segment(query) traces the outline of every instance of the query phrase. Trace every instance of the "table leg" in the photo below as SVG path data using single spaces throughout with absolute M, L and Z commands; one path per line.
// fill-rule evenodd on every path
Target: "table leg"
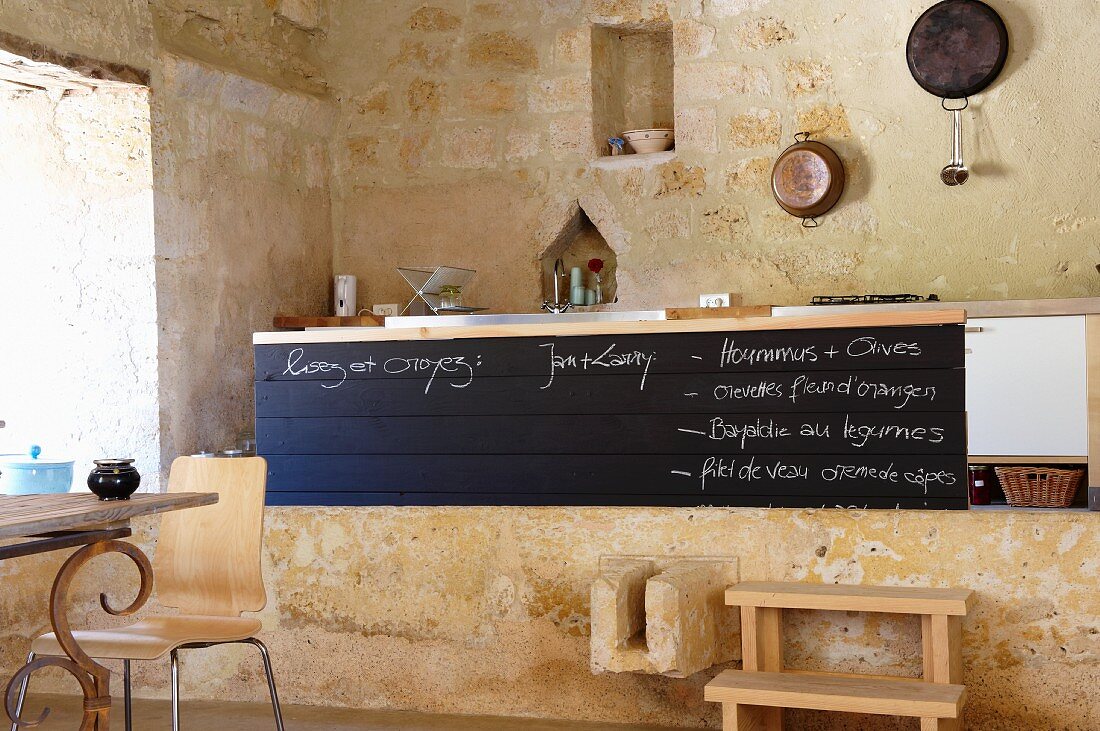
M 55 579 L 51 593 L 49 612 L 51 624 L 55 635 L 66 657 L 41 657 L 21 668 L 9 682 L 5 694 L 5 710 L 9 718 L 20 727 L 32 728 L 41 724 L 50 712 L 47 707 L 36 720 L 19 720 L 15 709 L 19 688 L 24 679 L 43 667 L 59 667 L 73 675 L 80 684 L 84 696 L 83 716 L 79 731 L 108 731 L 111 700 L 109 689 L 110 671 L 96 662 L 81 649 L 75 640 L 66 614 L 69 590 L 77 573 L 91 559 L 107 553 L 122 553 L 134 561 L 140 573 L 140 586 L 138 595 L 132 603 L 124 609 L 116 610 L 110 604 L 105 593 L 100 595 L 100 603 L 105 612 L 115 616 L 125 616 L 135 613 L 145 604 L 152 592 L 152 569 L 148 558 L 134 545 L 117 540 L 105 540 L 88 545 L 75 552 L 63 565 Z

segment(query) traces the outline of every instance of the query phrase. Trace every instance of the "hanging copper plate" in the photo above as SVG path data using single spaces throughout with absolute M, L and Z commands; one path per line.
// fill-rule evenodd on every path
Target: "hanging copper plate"
M 919 85 L 933 95 L 944 98 L 959 99 L 978 93 L 993 83 L 1004 67 L 1008 55 L 1009 39 L 1005 23 L 995 10 L 981 0 L 944 0 L 925 11 L 914 24 L 907 42 L 906 56 L 911 73 Z
M 822 215 L 834 207 L 841 197 L 845 183 L 845 173 L 843 164 L 838 155 L 828 146 L 816 141 L 809 141 L 807 133 L 800 133 L 796 138 L 796 143 L 787 148 L 776 161 L 772 173 L 772 189 L 776 200 L 782 208 L 792 215 L 806 219 Z

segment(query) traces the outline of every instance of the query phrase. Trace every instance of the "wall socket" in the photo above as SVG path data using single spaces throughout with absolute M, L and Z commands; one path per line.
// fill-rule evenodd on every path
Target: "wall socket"
M 399 315 L 399 304 L 374 304 L 372 307 L 372 313 L 377 316 L 390 317 Z
M 714 308 L 729 307 L 731 302 L 731 294 L 726 293 L 720 294 L 701 294 L 699 297 L 699 306 L 705 308 Z

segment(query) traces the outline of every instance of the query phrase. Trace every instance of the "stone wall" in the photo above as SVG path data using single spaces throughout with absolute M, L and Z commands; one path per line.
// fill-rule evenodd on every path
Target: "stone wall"
M 273 314 L 318 311 L 325 307 L 331 270 L 331 214 L 329 205 L 327 137 L 332 119 L 331 106 L 323 99 L 277 87 L 185 58 L 162 53 L 153 74 L 154 158 L 158 164 L 156 208 L 158 254 L 157 271 L 161 345 L 163 454 L 165 466 L 177 455 L 234 446 L 241 431 L 252 431 L 253 407 L 251 333 L 270 329 Z
M 970 587 L 978 593 L 977 605 L 964 624 L 965 679 L 968 686 L 967 727 L 976 731 L 1064 730 L 1091 731 L 1100 725 L 1094 690 L 1100 678 L 1100 600 L 1094 586 L 1100 563 L 1095 514 L 1009 513 L 851 512 L 798 510 L 594 508 L 274 508 L 267 511 L 264 569 L 270 601 L 262 616 L 284 702 L 662 724 L 719 728 L 718 708 L 702 702 L 702 688 L 718 668 L 681 680 L 649 675 L 592 675 L 589 670 L 589 590 L 602 555 L 738 556 L 741 579 Z M 916 676 L 921 670 L 919 620 L 888 615 L 788 612 L 786 663 L 791 667 Z M 0 616 L 7 617 L 0 639 L 0 674 L 10 671 L 32 633 L 45 627 L 44 604 L 53 557 L 0 563 L 0 582 L 19 582 L 20 592 L 0 592 Z M 249 647 L 184 653 L 182 677 L 187 698 L 265 699 L 259 660 Z M 118 601 L 128 597 L 134 573 L 122 559 L 110 558 L 86 568 L 76 615 L 101 624 L 112 622 L 96 610 L 94 588 L 113 585 Z M 792 713 L 791 727 L 801 731 L 913 729 L 914 723 L 894 718 Z M 143 696 L 167 697 L 167 662 L 135 664 L 137 692 Z M 141 521 L 138 541 L 151 551 L 155 520 Z
M 0 2 L 0 43 L 15 53 L 44 50 L 51 59 L 73 54 L 131 68 L 151 79 L 158 341 L 163 465 L 179 454 L 231 446 L 253 421 L 251 332 L 269 328 L 274 314 L 321 311 L 327 304 L 332 251 L 328 148 L 334 109 L 314 60 L 327 16 L 318 0 L 244 0 L 234 4 L 164 0 L 152 3 L 94 0 L 78 11 L 65 2 Z
M 1015 48 L 1001 83 L 973 101 L 967 127 L 974 177 L 963 190 L 946 190 L 936 176 L 947 157 L 949 117 L 907 77 L 901 46 L 922 2 L 812 4 L 787 0 L 425 0 L 370 4 L 292 0 L 84 2 L 0 0 L 0 29 L 74 53 L 151 70 L 163 454 L 222 445 L 249 421 L 250 330 L 265 329 L 275 310 L 325 312 L 331 268 L 359 275 L 362 304 L 403 299 L 396 265 L 442 263 L 472 266 L 481 273 L 466 301 L 504 309 L 532 309 L 541 297 L 539 257 L 576 219 L 579 205 L 616 253 L 621 308 L 691 304 L 698 292 L 743 291 L 746 303 L 791 303 L 820 292 L 916 291 L 963 299 L 1096 294 L 1096 189 L 1092 184 L 1094 87 L 1098 9 L 1087 0 L 1001 2 Z M 717 710 L 700 701 L 710 672 L 684 679 L 589 673 L 587 592 L 602 554 L 735 556 L 744 578 L 969 586 L 979 592 L 979 605 L 965 627 L 971 729 L 1097 728 L 1094 689 L 1100 679 L 1095 516 L 1076 514 L 964 514 L 642 509 L 270 509 L 265 564 L 272 604 L 262 613 L 286 701 L 717 727 Z M 680 144 L 674 158 L 594 163 L 603 132 L 592 123 L 590 24 L 643 28 L 667 23 L 673 26 L 675 120 Z M 891 617 L 792 614 L 787 659 L 792 666 L 917 673 L 917 625 Z M 851 181 L 842 205 L 810 233 L 776 208 L 765 187 L 770 163 L 796 131 L 806 129 L 835 147 L 848 162 Z M 32 634 L 45 628 L 44 602 L 59 556 L 0 563 L 0 610 L 0 672 L 10 672 Z M 256 658 L 246 649 L 220 649 L 184 658 L 187 697 L 262 699 L 264 690 Z M 98 625 L 97 585 L 125 586 L 126 565 L 110 558 L 89 569 L 73 614 Z M 804 715 L 797 728 L 910 729 L 892 719 Z M 138 694 L 167 695 L 164 665 L 137 665 Z M 155 520 L 137 538 L 152 551 Z
M 344 140 L 338 140 L 336 269 L 359 275 L 365 302 L 398 301 L 406 291 L 393 269 L 398 264 L 448 263 L 480 270 L 472 299 L 500 311 L 534 309 L 541 295 L 537 257 L 565 222 L 566 204 L 587 196 L 606 214 L 605 238 L 618 237 L 620 308 L 692 305 L 700 292 L 743 292 L 746 304 L 800 304 L 816 293 L 913 292 L 957 299 L 1096 295 L 1100 290 L 1095 239 L 1100 192 L 1087 181 L 1095 149 L 1089 134 L 1097 93 L 1078 81 L 1096 76 L 1097 55 L 1080 52 L 1100 42 L 1097 4 L 1086 0 L 1001 2 L 998 7 L 1011 29 L 1012 54 L 1000 82 L 972 100 L 963 125 L 973 177 L 963 189 L 946 189 L 937 175 L 949 156 L 950 116 L 909 77 L 903 47 L 910 26 L 929 1 L 811 3 L 786 0 L 534 0 L 501 1 L 399 0 L 362 13 L 357 2 L 333 3 L 328 43 L 329 81 L 342 95 Z M 674 36 L 676 159 L 660 164 L 602 168 L 591 163 L 601 151 L 591 141 L 623 130 L 593 129 L 591 26 L 643 28 L 671 21 Z M 851 176 L 842 204 L 812 232 L 775 205 L 766 180 L 773 160 L 800 130 L 836 148 Z

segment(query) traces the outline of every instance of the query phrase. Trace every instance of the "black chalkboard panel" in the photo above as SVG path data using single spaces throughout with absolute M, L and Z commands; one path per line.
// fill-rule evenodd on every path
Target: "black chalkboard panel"
M 867 509 L 965 510 L 969 508 L 967 497 L 944 499 L 927 498 L 918 500 L 830 495 L 817 505 L 803 496 L 738 496 L 734 499 L 717 496 L 709 500 L 681 494 L 650 495 L 644 494 L 617 495 L 598 493 L 563 495 L 556 493 L 509 495 L 491 492 L 475 493 L 400 493 L 307 491 L 303 492 L 267 492 L 267 504 L 273 506 L 444 506 L 475 506 L 498 505 L 521 506 L 656 506 L 692 508 L 714 506 L 723 507 Z
M 868 412 L 961 412 L 964 407 L 964 383 L 953 369 L 838 372 L 834 371 L 709 374 L 673 374 L 627 375 L 557 376 L 551 381 L 541 376 L 519 376 L 463 378 L 348 380 L 327 389 L 321 381 L 265 381 L 256 383 L 257 409 L 266 416 L 303 417 L 344 416 L 394 416 L 623 413 L 627 414 L 752 413 L 759 411 L 837 413 L 845 411 Z
M 258 438 L 268 452 L 286 455 L 316 455 L 547 454 L 604 455 L 612 443 L 620 454 L 650 454 L 656 450 L 677 454 L 833 454 L 957 454 L 966 449 L 966 425 L 963 413 L 921 413 L 769 414 L 676 415 L 646 414 L 463 416 L 268 418 L 260 419 Z
M 258 451 L 269 461 L 269 504 L 426 505 L 701 505 L 966 509 L 963 329 L 960 325 L 890 328 L 425 341 L 256 346 L 256 398 Z
M 964 366 L 963 328 L 945 327 L 765 331 L 722 333 L 692 333 L 540 338 L 504 338 L 433 341 L 391 341 L 357 344 L 350 351 L 348 343 L 270 345 L 256 347 L 256 380 L 320 380 L 331 386 L 344 380 L 409 378 L 423 381 L 435 377 L 549 376 L 552 370 L 562 375 L 702 373 L 937 368 L 960 368 Z

